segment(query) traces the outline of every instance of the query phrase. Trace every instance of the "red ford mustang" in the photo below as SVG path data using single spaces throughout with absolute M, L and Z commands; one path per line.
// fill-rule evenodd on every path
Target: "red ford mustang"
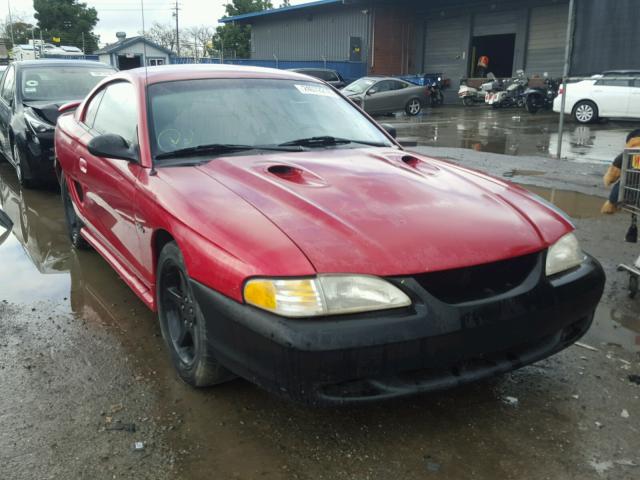
M 581 251 L 567 216 L 541 199 L 509 183 L 441 161 L 405 152 L 385 130 L 325 83 L 293 72 L 225 66 L 180 66 L 123 72 L 102 81 L 82 103 L 64 107 L 55 133 L 56 163 L 71 241 L 76 248 L 90 246 L 97 250 L 150 308 L 158 312 L 161 329 L 177 371 L 186 382 L 196 386 L 212 385 L 238 375 L 280 395 L 311 404 L 334 404 L 381 399 L 451 387 L 530 364 L 569 346 L 587 331 L 604 287 L 604 272 L 596 260 Z

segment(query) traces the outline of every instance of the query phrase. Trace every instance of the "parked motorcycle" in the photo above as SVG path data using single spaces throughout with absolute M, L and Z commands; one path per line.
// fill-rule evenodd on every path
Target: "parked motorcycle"
M 558 94 L 560 81 L 548 78 L 548 73 L 544 72 L 544 86 L 540 87 L 528 88 L 524 93 L 526 110 L 530 113 L 534 114 L 542 109 L 549 110 L 552 108 L 554 100 Z
M 524 95 L 525 90 L 528 83 L 528 79 L 523 70 L 518 70 L 515 77 L 514 77 L 507 82 L 504 90 L 486 95 L 486 103 L 490 105 L 494 108 L 524 107 L 526 99 Z
M 476 103 L 485 103 L 485 99 L 488 93 L 502 89 L 501 81 L 496 78 L 493 73 L 489 73 L 486 77 L 490 80 L 481 85 L 480 88 L 475 88 L 467 85 L 466 80 L 462 80 L 459 90 L 458 95 L 462 102 L 466 106 L 470 106 Z
M 444 103 L 443 88 L 443 81 L 441 76 L 438 77 L 430 82 L 428 86 L 430 101 L 432 107 L 441 105 Z

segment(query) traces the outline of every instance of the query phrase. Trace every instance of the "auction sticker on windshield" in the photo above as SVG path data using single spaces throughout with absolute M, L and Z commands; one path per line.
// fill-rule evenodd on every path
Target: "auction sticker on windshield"
M 295 84 L 295 86 L 302 94 L 309 95 L 315 95 L 333 97 L 335 93 L 331 89 L 323 85 L 303 85 Z

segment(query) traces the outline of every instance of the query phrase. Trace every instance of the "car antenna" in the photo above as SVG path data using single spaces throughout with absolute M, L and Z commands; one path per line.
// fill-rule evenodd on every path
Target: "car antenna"
M 148 99 L 148 64 L 146 44 L 146 35 L 144 13 L 144 0 L 140 0 L 141 8 L 142 25 L 143 47 L 144 68 L 145 74 L 145 83 L 144 88 L 145 102 L 145 106 L 147 109 L 149 104 Z M 149 173 L 150 177 L 156 175 L 155 165 L 154 165 L 153 156 L 151 159 L 151 167 Z

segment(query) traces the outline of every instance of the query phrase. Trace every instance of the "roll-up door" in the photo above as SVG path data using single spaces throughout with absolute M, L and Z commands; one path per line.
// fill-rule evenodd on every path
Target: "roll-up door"
M 470 16 L 462 16 L 461 17 L 428 19 L 426 23 L 424 61 L 424 73 L 443 73 L 445 78 L 451 79 L 452 88 L 445 90 L 445 100 L 457 99 L 457 93 L 459 80 L 467 76 L 468 54 L 470 35 Z
M 526 60 L 526 71 L 529 76 L 540 75 L 547 71 L 551 77 L 561 76 L 563 71 L 568 13 L 568 4 L 539 7 L 531 9 L 528 44 Z
M 497 35 L 504 34 L 515 34 L 518 29 L 518 16 L 520 12 L 515 10 L 503 12 L 477 14 L 474 18 L 473 36 Z

